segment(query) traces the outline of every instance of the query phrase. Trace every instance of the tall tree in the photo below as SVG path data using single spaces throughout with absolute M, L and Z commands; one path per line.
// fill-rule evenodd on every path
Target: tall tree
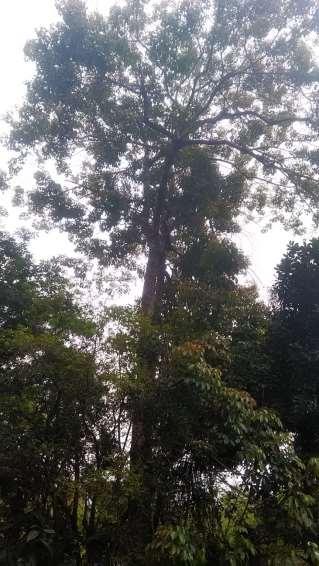
M 309 45 L 317 33 L 319 10 L 315 0 L 296 1 L 218 0 L 180 3 L 151 8 L 141 1 L 133 0 L 122 8 L 113 8 L 107 20 L 98 14 L 90 15 L 81 1 L 59 2 L 60 22 L 49 30 L 40 30 L 36 39 L 27 45 L 26 54 L 36 67 L 35 77 L 28 86 L 27 97 L 17 120 L 13 120 L 10 144 L 22 156 L 32 147 L 40 157 L 41 169 L 36 175 L 37 187 L 29 196 L 32 209 L 69 232 L 80 248 L 107 265 L 132 265 L 142 252 L 147 256 L 140 308 L 139 361 L 136 374 L 143 385 L 131 394 L 131 467 L 141 479 L 143 487 L 143 504 L 132 501 L 129 515 L 142 536 L 150 528 L 149 497 L 153 489 L 154 470 L 149 474 L 149 464 L 154 454 L 155 422 L 151 419 L 145 391 L 156 387 L 162 359 L 155 340 L 149 340 L 149 329 L 162 322 L 168 302 L 170 272 L 207 285 L 203 271 L 208 268 L 220 234 L 236 229 L 234 220 L 243 207 L 273 205 L 276 218 L 302 201 L 314 209 L 318 199 L 318 154 L 313 144 L 317 134 L 318 74 Z M 54 159 L 58 170 L 66 176 L 65 183 L 50 178 L 45 166 L 46 159 Z M 78 174 L 72 176 L 72 163 L 81 150 L 85 158 Z

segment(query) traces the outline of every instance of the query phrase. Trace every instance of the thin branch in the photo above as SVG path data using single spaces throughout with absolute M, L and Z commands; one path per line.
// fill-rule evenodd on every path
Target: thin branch
M 309 118 L 300 116 L 288 116 L 284 117 L 276 116 L 267 116 L 253 110 L 248 110 L 231 112 L 224 109 L 214 117 L 204 119 L 198 122 L 197 123 L 198 127 L 207 126 L 213 126 L 218 122 L 222 120 L 229 119 L 231 120 L 244 117 L 253 117 L 258 119 L 268 125 L 273 126 L 288 123 L 300 122 L 305 123 L 309 122 Z

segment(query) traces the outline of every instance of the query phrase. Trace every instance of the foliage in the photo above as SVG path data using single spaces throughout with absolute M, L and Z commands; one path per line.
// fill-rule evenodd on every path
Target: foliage
M 96 331 L 93 322 L 84 315 L 74 301 L 70 288 L 56 263 L 35 265 L 23 245 L 2 233 L 1 238 L 1 288 L 5 290 L 1 297 L 0 358 L 1 392 L 1 467 L 1 520 L 4 530 L 3 553 L 7 558 L 11 548 L 14 555 L 3 560 L 26 559 L 26 564 L 41 564 L 68 552 L 76 554 L 79 541 L 78 520 L 88 521 L 89 507 L 84 513 L 79 511 L 79 489 L 91 467 L 107 458 L 113 447 L 107 431 L 108 424 L 104 396 L 107 391 L 102 379 L 98 377 L 92 342 Z
M 178 206 L 188 203 L 189 210 L 196 210 L 196 200 L 201 196 L 201 206 L 215 230 L 227 229 L 244 203 L 261 208 L 267 203 L 274 206 L 274 217 L 279 217 L 285 208 L 290 212 L 296 202 L 308 203 L 315 216 L 317 193 L 317 152 L 312 143 L 316 138 L 318 73 L 308 37 L 318 29 L 318 7 L 316 1 L 274 0 L 270 2 L 232 0 L 189 3 L 185 2 L 147 9 L 141 0 L 130 0 L 125 6 L 112 8 L 107 19 L 98 13 L 90 14 L 81 0 L 58 2 L 60 22 L 49 30 L 42 29 L 26 47 L 26 56 L 36 65 L 36 75 L 28 86 L 27 97 L 17 120 L 12 119 L 10 146 L 23 156 L 29 148 L 36 148 L 42 164 L 36 176 L 37 187 L 30 196 L 33 211 L 40 214 L 42 221 L 58 223 L 71 234 L 81 248 L 107 262 L 123 262 L 150 245 L 151 227 L 156 216 L 157 194 L 162 179 L 174 169 L 174 178 L 164 198 L 165 217 L 161 218 L 163 236 L 169 237 L 188 220 Z M 45 160 L 55 159 L 58 168 L 67 174 L 71 183 L 56 180 L 45 170 Z M 81 170 L 72 177 L 72 156 L 80 151 L 85 158 Z M 299 212 L 290 221 L 299 224 Z M 275 170 L 278 182 L 272 182 Z
M 269 347 L 273 361 L 272 402 L 280 410 L 282 417 L 289 428 L 297 434 L 297 443 L 302 453 L 306 455 L 318 455 L 319 440 L 317 424 L 318 414 L 318 314 L 319 297 L 318 293 L 319 271 L 319 241 L 314 239 L 307 243 L 300 244 L 290 243 L 286 254 L 277 268 L 277 280 L 273 288 L 274 302 L 274 314 L 270 332 Z

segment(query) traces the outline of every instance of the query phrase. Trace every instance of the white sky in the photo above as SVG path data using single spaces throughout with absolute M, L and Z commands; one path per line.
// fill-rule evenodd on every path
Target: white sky
M 40 27 L 50 25 L 57 17 L 54 0 L 0 0 L 0 74 L 1 78 L 0 99 L 0 115 L 4 114 L 11 109 L 23 99 L 25 81 L 32 76 L 32 66 L 24 60 L 23 49 L 25 42 L 34 36 L 34 30 Z M 266 234 L 262 234 L 258 226 L 254 224 L 250 224 L 245 227 L 239 239 L 241 247 L 249 257 L 251 262 L 250 277 L 258 284 L 261 293 L 264 298 L 273 279 L 274 267 L 279 261 L 283 254 L 288 241 L 292 238 L 292 234 L 288 234 L 278 225 Z M 32 245 L 32 250 L 37 258 L 71 252 L 72 248 L 68 243 L 65 235 L 55 232 L 49 235 L 42 234 Z M 92 10 L 106 11 L 110 4 L 110 0 L 88 0 L 87 3 Z M 16 210 L 11 212 L 6 220 L 1 222 L 7 228 L 12 230 L 18 226 L 18 214 Z M 6 162 L 6 151 L 2 149 L 0 155 L 0 166 Z

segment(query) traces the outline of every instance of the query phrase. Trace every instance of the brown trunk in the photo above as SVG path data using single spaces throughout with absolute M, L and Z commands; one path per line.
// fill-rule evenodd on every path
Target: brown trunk
M 144 550 L 152 535 L 152 527 L 154 482 L 152 460 L 152 420 L 147 399 L 143 393 L 133 400 L 132 421 L 132 431 L 130 457 L 131 463 L 131 469 L 138 477 L 140 488 L 136 496 L 130 502 L 128 515 L 130 526 L 130 536 L 134 548 L 131 559 L 134 566 L 144 565 Z M 142 300 L 142 313 L 154 320 L 158 299 L 157 290 L 162 287 L 160 279 L 166 256 L 153 249 L 150 253 L 144 281 L 144 290 Z M 141 332 L 141 354 L 140 377 L 147 391 L 148 385 L 154 382 L 157 365 L 156 355 L 145 346 Z
M 150 412 L 147 408 L 144 395 L 143 394 L 134 400 L 132 414 L 132 432 L 130 456 L 132 471 L 138 474 L 141 489 L 136 499 L 130 503 L 129 518 L 134 534 L 135 551 L 134 556 L 134 564 L 143 564 L 143 551 L 151 536 L 152 524 L 152 496 L 153 492 L 152 447 L 151 443 L 152 427 Z M 162 177 L 158 191 L 158 196 L 153 219 L 152 233 L 149 239 L 149 254 L 144 279 L 143 291 L 141 301 L 141 311 L 143 316 L 152 322 L 156 321 L 157 312 L 161 302 L 167 250 L 167 243 L 163 228 L 163 222 L 170 172 L 173 162 L 173 156 L 169 156 L 165 162 Z M 142 380 L 145 385 L 154 383 L 157 365 L 156 353 L 148 350 L 147 344 L 141 334 L 141 374 Z
M 173 162 L 173 152 L 166 159 L 158 192 L 158 196 L 153 221 L 152 233 L 150 238 L 149 253 L 145 274 L 141 303 L 141 311 L 143 316 L 155 323 L 156 309 L 160 305 L 162 292 L 167 250 L 166 236 L 162 228 L 164 212 L 167 195 L 170 172 Z M 132 419 L 131 463 L 135 466 L 139 461 L 142 466 L 146 455 L 145 446 L 147 435 L 145 429 L 143 405 L 142 398 L 136 405 Z M 142 368 L 143 380 L 152 383 L 155 377 L 156 363 L 153 352 L 148 352 L 142 342 L 141 346 Z M 140 340 L 143 342 L 143 335 Z

